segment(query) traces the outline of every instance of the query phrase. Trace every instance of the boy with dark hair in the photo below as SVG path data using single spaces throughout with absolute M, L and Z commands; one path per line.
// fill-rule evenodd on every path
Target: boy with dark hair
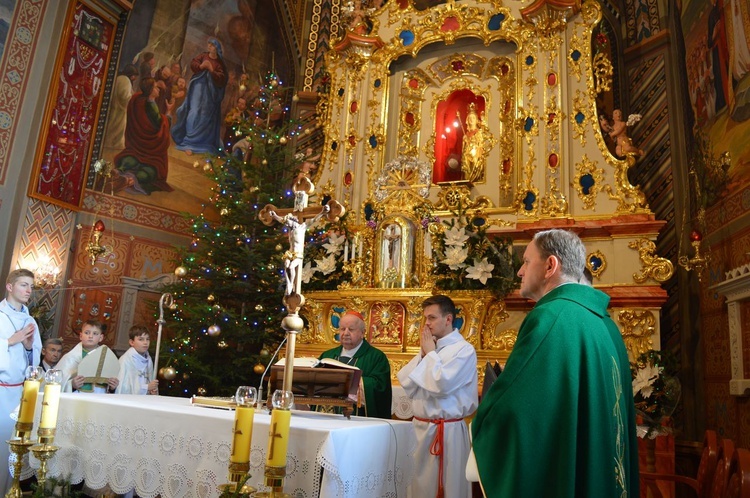
M 119 384 L 116 392 L 120 394 L 158 395 L 158 380 L 152 380 L 154 369 L 154 365 L 148 351 L 150 344 L 150 337 L 148 329 L 141 325 L 133 325 L 129 331 L 129 340 L 130 348 L 119 358 L 120 368 L 118 379 Z
M 77 392 L 114 393 L 118 385 L 117 377 L 108 378 L 106 384 L 90 384 L 85 382 L 85 377 L 77 372 L 82 359 L 97 349 L 104 337 L 104 325 L 97 320 L 90 319 L 84 322 L 79 336 L 81 341 L 69 352 L 62 357 L 56 367 L 63 372 L 63 378 L 61 382 L 63 392 Z

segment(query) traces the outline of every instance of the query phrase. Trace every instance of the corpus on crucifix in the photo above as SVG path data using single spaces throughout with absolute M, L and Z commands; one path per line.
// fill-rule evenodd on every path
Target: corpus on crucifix
M 332 221 L 344 214 L 345 208 L 335 200 L 332 200 L 322 207 L 306 207 L 300 210 L 298 205 L 293 210 L 287 209 L 279 209 L 270 204 L 266 205 L 259 215 L 260 220 L 265 224 L 270 226 L 274 220 L 288 227 L 289 248 L 284 255 L 285 276 L 287 285 L 285 294 L 288 298 L 294 294 L 301 294 L 301 269 L 303 264 L 304 248 L 304 241 L 307 229 L 326 215 L 328 220 Z

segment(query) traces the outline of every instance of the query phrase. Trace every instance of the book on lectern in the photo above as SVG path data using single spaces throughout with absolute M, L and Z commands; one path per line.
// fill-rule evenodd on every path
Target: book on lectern
M 329 369 L 333 370 L 340 369 L 350 371 L 351 375 L 348 387 L 348 398 L 354 402 L 358 401 L 357 397 L 359 385 L 362 373 L 358 367 L 344 363 L 340 361 L 330 358 L 319 359 L 312 357 L 294 357 L 294 368 Z M 284 367 L 286 362 L 284 357 L 274 364 L 274 367 Z M 295 381 L 298 379 L 295 375 Z

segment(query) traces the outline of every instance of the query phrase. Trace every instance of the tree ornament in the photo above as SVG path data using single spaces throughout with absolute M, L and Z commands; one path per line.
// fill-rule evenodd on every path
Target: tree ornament
M 287 138 L 283 136 L 279 138 L 279 143 L 283 145 L 287 143 Z
M 266 348 L 265 347 L 261 349 L 260 352 L 261 357 L 267 357 L 270 355 L 270 351 Z
M 210 303 L 213 303 L 215 300 L 215 296 L 213 294 L 209 294 L 207 297 L 207 301 Z
M 187 275 L 187 269 L 183 266 L 179 266 L 175 268 L 174 272 L 176 276 L 181 278 Z
M 217 312 L 221 310 L 221 306 L 218 304 L 214 304 L 212 307 L 213 311 Z
M 268 269 L 272 271 L 276 269 L 276 268 L 275 264 L 271 263 L 270 263 L 267 265 Z
M 193 168 L 197 168 L 196 169 L 200 166 L 200 162 L 198 161 L 194 161 L 192 164 Z
M 276 79 L 272 79 L 271 81 L 270 79 L 269 85 L 273 88 L 275 88 L 278 84 L 278 80 Z
M 220 349 L 225 349 L 228 347 L 228 343 L 227 343 L 223 340 L 222 340 L 218 342 L 217 345 Z
M 263 159 L 262 162 L 263 165 L 267 165 L 268 163 L 266 159 Z
M 299 101 L 299 97 L 298 94 L 295 93 L 292 98 L 293 102 L 297 102 Z
M 257 375 L 262 375 L 265 369 L 264 365 L 263 365 L 259 363 L 253 366 L 253 372 Z
M 220 327 L 216 324 L 209 326 L 207 331 L 209 336 L 217 336 L 219 335 L 221 331 Z
M 281 244 L 277 244 L 275 247 L 276 252 L 277 251 L 281 251 L 283 248 Z
M 203 171 L 207 173 L 211 171 L 212 168 L 210 163 L 206 163 L 203 167 Z
M 271 138 L 270 137 L 267 141 L 267 142 L 269 145 L 273 144 L 273 139 Z
M 263 305 L 259 304 L 258 303 L 255 307 L 255 310 L 258 311 L 263 311 Z
M 197 389 L 197 394 L 200 396 L 205 396 L 207 393 L 206 388 L 202 386 Z
M 229 209 L 227 208 L 222 208 L 220 211 L 220 215 L 225 216 L 229 214 Z
M 159 369 L 160 376 L 169 381 L 173 380 L 176 376 L 176 371 L 173 367 L 169 366 Z

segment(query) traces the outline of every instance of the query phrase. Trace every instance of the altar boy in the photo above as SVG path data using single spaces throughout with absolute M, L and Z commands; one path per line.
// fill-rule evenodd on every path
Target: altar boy
M 85 383 L 85 377 L 78 374 L 78 367 L 82 359 L 98 348 L 104 337 L 102 323 L 92 319 L 84 322 L 79 336 L 81 342 L 61 358 L 56 368 L 62 371 L 63 377 L 61 383 L 63 392 L 83 392 L 106 393 L 114 393 L 119 383 L 117 376 L 108 378 L 106 384 L 91 384 Z
M 133 325 L 129 331 L 129 340 L 130 348 L 119 358 L 120 368 L 118 379 L 119 383 L 116 392 L 120 394 L 145 394 L 154 395 L 158 394 L 158 380 L 149 380 L 153 377 L 154 365 L 149 353 L 150 339 L 149 331 L 143 325 Z

